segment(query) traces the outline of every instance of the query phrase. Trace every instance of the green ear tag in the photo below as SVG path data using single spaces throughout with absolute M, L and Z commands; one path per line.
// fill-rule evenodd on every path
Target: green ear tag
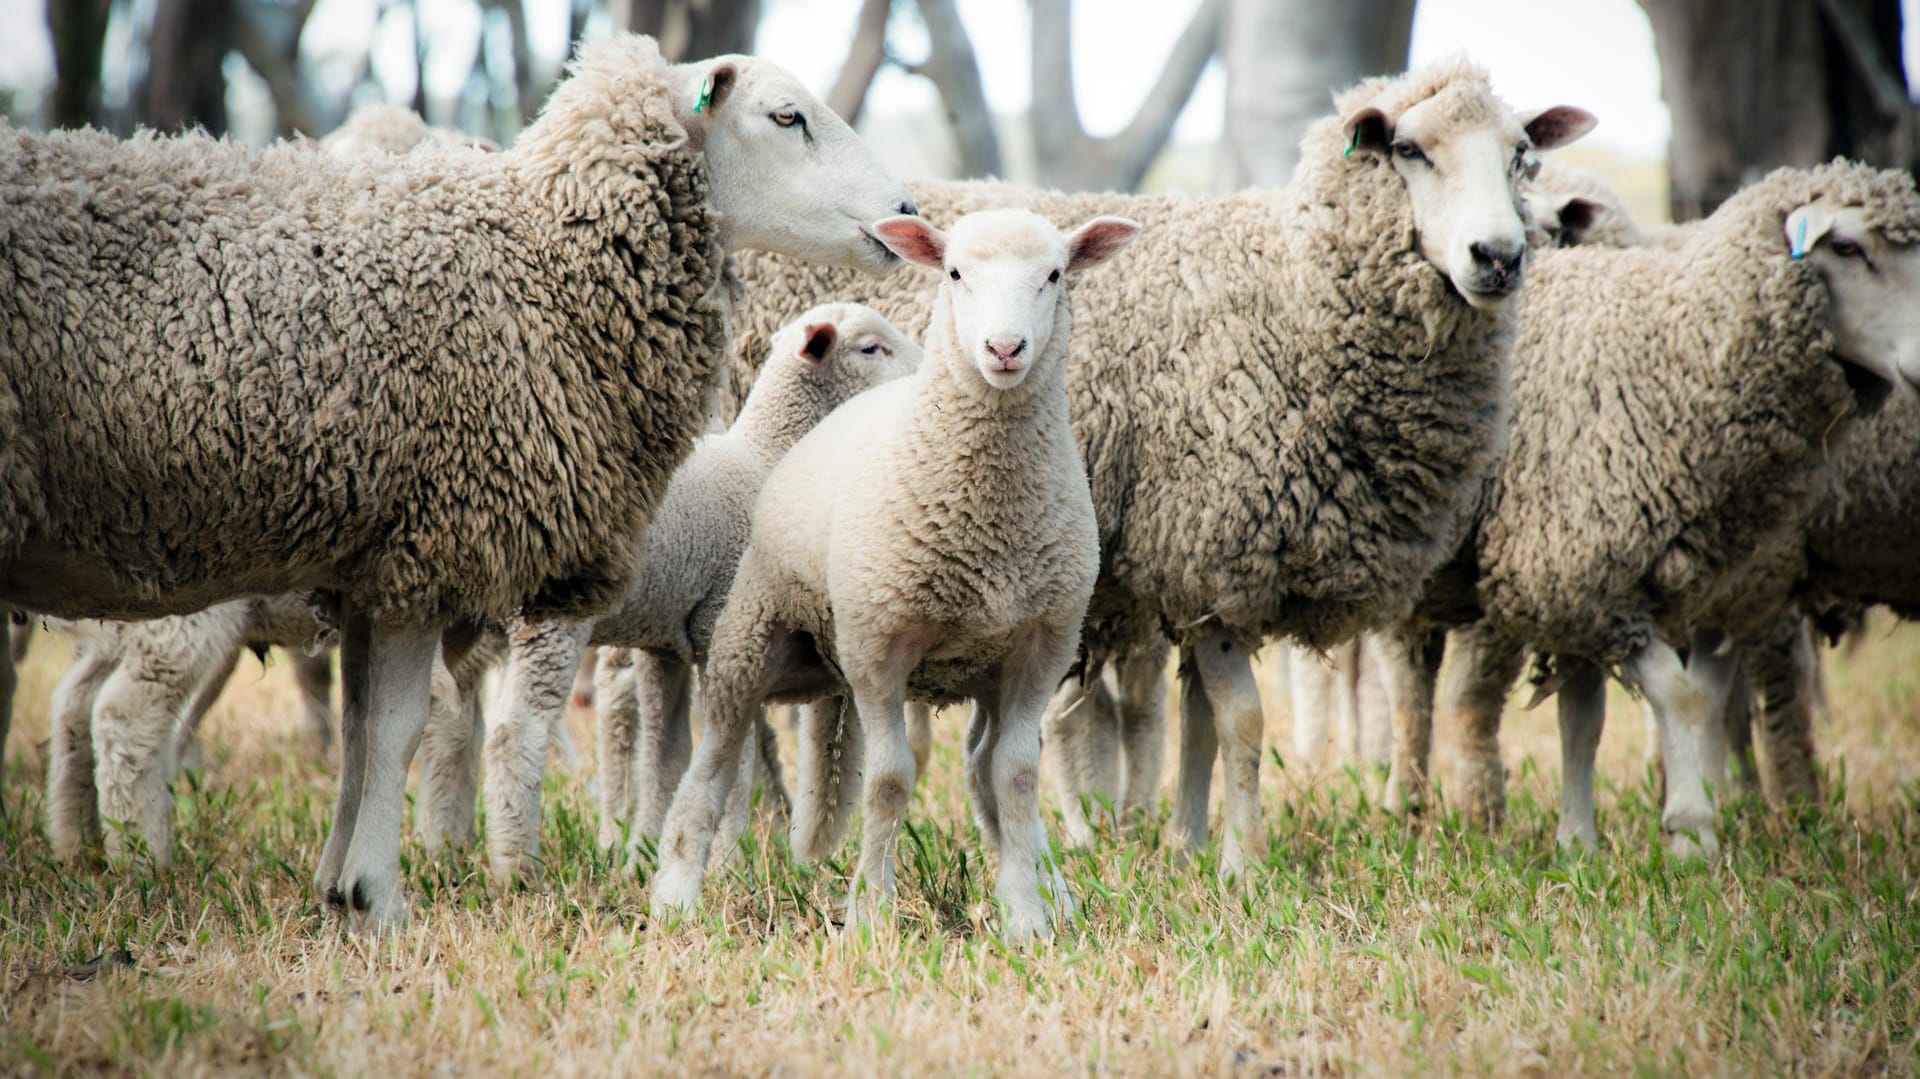
M 701 112 L 711 102 L 713 94 L 712 78 L 710 74 L 703 78 L 697 100 L 693 110 L 696 114 Z
M 1360 127 L 1357 122 L 1353 129 L 1350 141 L 1342 156 L 1350 158 L 1352 153 L 1358 146 L 1361 136 Z

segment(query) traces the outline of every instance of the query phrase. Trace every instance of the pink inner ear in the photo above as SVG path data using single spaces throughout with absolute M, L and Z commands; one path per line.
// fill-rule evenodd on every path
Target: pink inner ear
M 829 323 L 808 324 L 804 329 L 806 339 L 801 351 L 803 355 L 817 362 L 824 360 L 831 350 L 836 339 L 837 332 L 833 324 Z
M 944 265 L 945 234 L 923 219 L 902 216 L 882 221 L 873 226 L 880 240 L 899 257 L 916 264 L 938 269 Z
M 1127 219 L 1102 217 L 1089 222 L 1078 229 L 1069 237 L 1068 266 L 1069 271 L 1084 269 L 1100 264 L 1119 252 L 1138 233 L 1139 225 Z

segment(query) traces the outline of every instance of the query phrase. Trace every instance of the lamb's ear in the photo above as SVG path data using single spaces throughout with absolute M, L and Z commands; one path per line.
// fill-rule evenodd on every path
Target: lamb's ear
M 1789 242 L 1789 254 L 1792 259 L 1802 259 L 1831 229 L 1836 215 L 1827 207 L 1818 203 L 1809 203 L 1796 208 L 1788 215 L 1785 225 L 1785 232 Z
M 1561 105 L 1542 109 L 1522 118 L 1522 123 L 1530 141 L 1537 149 L 1553 149 L 1574 142 L 1588 133 L 1597 125 L 1597 118 L 1591 113 L 1578 107 Z
M 1067 236 L 1068 263 L 1067 272 L 1075 272 L 1096 266 L 1106 261 L 1123 249 L 1135 238 L 1141 226 L 1133 220 L 1116 216 L 1101 216 L 1088 221 Z
M 906 261 L 936 269 L 943 268 L 947 235 L 920 216 L 899 215 L 881 220 L 873 225 L 873 231 L 882 244 Z
M 833 349 L 837 336 L 837 329 L 833 323 L 810 323 L 803 328 L 804 342 L 800 351 L 802 356 L 816 363 L 823 362 Z
M 1385 153 L 1391 141 L 1392 126 L 1385 114 L 1379 108 L 1365 107 L 1346 119 L 1342 127 L 1347 141 L 1345 153 L 1348 157 L 1356 152 Z

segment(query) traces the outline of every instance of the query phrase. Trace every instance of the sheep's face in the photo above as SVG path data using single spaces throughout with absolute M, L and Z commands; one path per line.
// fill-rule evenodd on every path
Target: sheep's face
M 775 362 L 795 362 L 818 390 L 828 411 L 864 390 L 913 372 L 921 362 L 922 350 L 879 313 L 861 304 L 832 303 L 815 306 L 776 334 L 773 343 Z
M 872 235 L 867 225 L 883 217 L 917 212 L 908 192 L 850 127 L 785 69 L 764 59 L 736 56 L 675 66 L 672 76 L 675 114 L 704 148 L 714 206 L 720 214 L 720 239 L 729 250 L 758 249 L 809 261 L 885 274 L 899 265 L 893 254 Z
M 1344 122 L 1353 152 L 1385 154 L 1406 187 L 1419 249 L 1467 302 L 1480 309 L 1497 310 L 1518 291 L 1523 280 L 1527 247 L 1520 185 L 1537 167 L 1532 151 L 1564 145 L 1583 135 L 1595 122 L 1589 113 L 1562 105 L 1522 119 L 1478 95 L 1465 102 L 1446 92 L 1417 103 L 1392 119 L 1377 108 L 1364 107 Z
M 1839 357 L 1850 366 L 1850 379 L 1859 391 L 1859 376 L 1864 375 L 1909 392 L 1920 390 L 1920 245 L 1896 245 L 1867 225 L 1858 207 L 1832 205 L 1820 200 L 1796 208 L 1785 221 L 1789 256 L 1808 260 L 1826 281 L 1830 297 L 1831 327 Z
M 901 258 L 945 273 L 943 287 L 955 343 L 988 387 L 1005 392 L 1022 384 L 1037 365 L 1063 362 L 1065 348 L 1054 348 L 1056 334 L 1064 339 L 1069 323 L 1065 286 L 1067 275 L 1101 264 L 1129 243 L 1140 227 L 1135 222 L 1119 217 L 1097 217 L 1065 235 L 1037 214 L 1021 209 L 1004 209 L 968 214 L 946 234 L 917 217 L 895 217 L 875 224 L 875 231 Z

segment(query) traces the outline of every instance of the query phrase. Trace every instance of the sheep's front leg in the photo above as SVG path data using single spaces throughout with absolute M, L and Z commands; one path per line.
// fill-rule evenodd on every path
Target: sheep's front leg
M 800 708 L 799 717 L 798 795 L 790 827 L 790 843 L 796 856 L 809 862 L 824 858 L 840 843 L 859 797 L 864 740 L 861 724 L 844 697 L 827 697 Z
M 909 701 L 906 707 L 908 741 L 915 757 L 915 770 L 916 784 L 923 778 L 930 763 L 932 747 L 932 706 L 923 702 Z
M 1195 637 L 1183 651 L 1182 680 L 1197 679 L 1218 735 L 1223 771 L 1223 839 L 1219 873 L 1224 880 L 1240 876 L 1249 864 L 1265 857 L 1266 837 L 1260 806 L 1259 772 L 1264 732 L 1264 715 L 1248 653 L 1225 634 L 1212 633 Z
M 692 667 L 674 657 L 637 650 L 632 659 L 632 715 L 637 721 L 638 736 L 634 755 L 627 764 L 628 774 L 618 781 L 634 792 L 627 812 L 633 813 L 632 837 L 658 837 L 671 801 L 692 756 L 691 711 Z
M 1500 753 L 1499 732 L 1507 694 L 1525 658 L 1525 648 L 1503 639 L 1482 624 L 1456 632 L 1458 662 L 1447 697 L 1455 717 L 1452 727 L 1458 738 L 1454 797 L 1466 818 L 1494 827 L 1504 819 L 1506 772 Z
M 1171 828 L 1177 860 L 1182 860 L 1205 845 L 1207 838 L 1211 781 L 1218 741 L 1211 708 L 1199 678 L 1191 673 L 1187 649 L 1182 649 L 1179 683 L 1182 727 L 1177 782 Z
M 1765 785 L 1773 798 L 1787 804 L 1817 805 L 1820 797 L 1818 773 L 1812 735 L 1813 705 L 1817 692 L 1818 657 L 1805 620 L 1795 618 L 1792 626 L 1776 633 L 1760 646 L 1747 651 L 1752 677 L 1761 695 L 1761 736 L 1766 749 Z
M 481 758 L 487 733 L 482 704 L 481 682 L 488 664 L 472 661 L 467 655 L 477 635 L 465 632 L 445 635 L 434 667 L 428 721 L 420 743 L 420 793 L 417 825 L 427 851 L 464 850 L 473 842 L 480 778 Z
M 332 702 L 333 673 L 331 649 L 323 649 L 313 655 L 298 650 L 291 653 L 294 677 L 301 697 L 303 712 L 303 732 L 305 740 L 316 758 L 324 762 L 331 752 L 334 725 Z
M 1121 801 L 1123 821 L 1134 824 L 1151 814 L 1158 792 L 1165 753 L 1166 698 L 1165 691 L 1166 664 L 1171 646 L 1161 637 L 1154 644 L 1122 656 L 1114 662 L 1117 707 L 1124 760 L 1124 790 Z
M 1120 767 L 1117 711 L 1097 670 L 1093 678 L 1068 677 L 1052 695 L 1043 723 L 1047 748 L 1048 769 L 1060 798 L 1066 842 L 1070 847 L 1088 847 L 1095 841 L 1095 823 L 1088 814 L 1103 815 L 1100 799 L 1113 806 L 1120 800 Z
M 999 870 L 995 894 L 1005 912 L 1003 935 L 1013 943 L 1050 936 L 1071 917 L 1075 903 L 1053 857 L 1039 812 L 1038 791 L 1042 719 L 1053 690 L 1070 665 L 1078 628 L 1070 622 L 1065 630 L 1043 623 L 1022 636 L 1004 662 L 998 691 L 979 701 L 999 729 L 992 746 L 992 781 L 999 818 L 998 835 Z
M 48 832 L 55 858 L 62 860 L 73 859 L 90 839 L 100 833 L 92 728 L 94 706 L 101 689 L 120 662 L 119 649 L 102 642 L 75 642 L 75 661 L 55 688 L 50 702 L 51 742 L 47 780 Z
M 341 729 L 341 765 L 334 816 L 314 879 L 314 893 L 329 905 L 345 909 L 347 898 L 341 886 L 346 856 L 357 824 L 368 759 L 367 732 L 370 674 L 371 622 L 355 611 L 343 611 L 340 619 L 340 670 L 342 690 Z
M 1556 840 L 1562 849 L 1595 848 L 1599 843 L 1594 804 L 1594 768 L 1605 717 L 1605 675 L 1597 666 L 1581 661 L 1567 660 L 1574 666 L 1557 692 L 1557 703 L 1562 755 L 1562 786 L 1560 812 Z
M 1644 693 L 1658 721 L 1662 753 L 1668 779 L 1662 822 L 1675 855 L 1714 857 L 1718 850 L 1714 803 L 1710 785 L 1724 773 L 1724 744 L 1720 738 L 1721 711 L 1731 679 L 1732 657 L 1715 654 L 1712 643 L 1697 639 L 1685 664 L 1670 645 L 1657 639 L 1630 655 L 1623 666 L 1625 675 Z
M 563 712 L 592 627 L 589 621 L 560 621 L 518 625 L 512 631 L 505 707 L 486 737 L 486 768 L 487 848 L 492 874 L 501 882 L 537 876 L 542 790 L 553 717 Z
M 1391 744 L 1388 776 L 1382 803 L 1387 812 L 1402 814 L 1421 811 L 1429 796 L 1428 779 L 1432 747 L 1435 682 L 1444 650 L 1445 632 L 1417 634 L 1403 627 L 1367 639 L 1385 689 L 1391 727 Z
M 350 622 L 361 622 L 365 642 L 363 687 L 365 762 L 359 801 L 341 871 L 340 888 L 346 898 L 352 923 L 357 931 L 383 932 L 404 926 L 408 916 L 401 880 L 399 858 L 408 768 L 424 727 L 430 702 L 432 662 L 441 637 L 440 626 L 398 628 L 370 625 L 366 615 L 355 611 Z

